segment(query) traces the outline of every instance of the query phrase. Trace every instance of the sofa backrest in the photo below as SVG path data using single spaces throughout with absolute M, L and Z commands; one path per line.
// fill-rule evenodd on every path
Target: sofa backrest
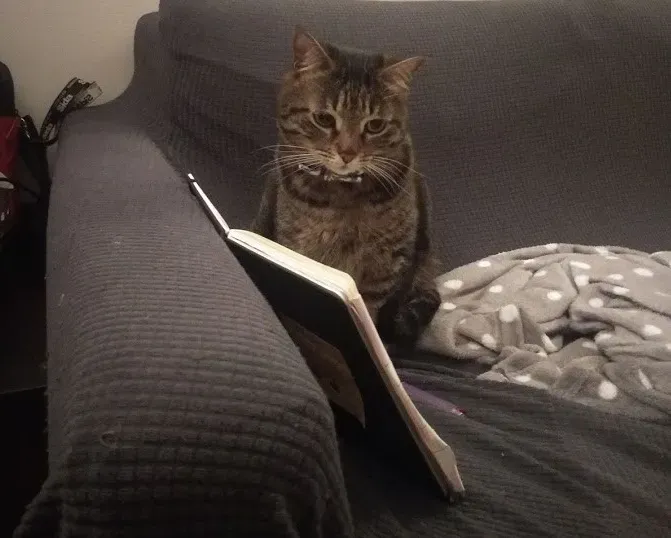
M 162 0 L 159 9 L 162 40 L 173 60 L 168 86 L 170 114 L 176 125 L 221 159 L 237 159 L 237 169 L 250 170 L 237 188 L 261 193 L 261 178 L 255 174 L 260 158 L 254 150 L 275 143 L 274 107 L 279 78 L 291 61 L 291 36 L 297 22 L 319 37 L 333 42 L 402 55 L 425 54 L 429 60 L 413 82 L 412 120 L 419 170 L 427 176 L 433 197 L 433 236 L 450 267 L 493 252 L 547 242 L 619 245 L 648 250 L 668 249 L 671 240 L 671 10 L 667 0 L 539 0 L 444 2 L 253 0 Z

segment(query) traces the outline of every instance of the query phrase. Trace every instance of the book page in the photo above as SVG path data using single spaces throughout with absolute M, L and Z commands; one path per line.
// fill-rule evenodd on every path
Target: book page
M 251 231 L 230 228 L 189 173 L 190 188 L 205 210 L 218 232 L 226 241 L 278 314 L 282 323 L 298 347 L 329 400 L 356 418 L 364 428 L 382 442 L 386 450 L 402 445 L 402 451 L 419 456 L 443 492 L 453 498 L 460 497 L 464 490 L 452 450 L 423 418 L 408 395 L 397 374 L 352 276 L 311 259 Z M 299 309 L 300 305 L 290 290 L 294 287 L 302 291 L 304 300 L 326 316 L 334 315 L 347 326 L 346 341 L 340 342 L 343 348 L 351 351 L 354 356 L 345 358 L 339 348 L 329 342 L 338 341 L 337 326 Z M 352 370 L 362 377 L 357 384 Z M 345 312 L 349 319 L 345 323 L 342 316 Z M 364 397 L 360 390 L 371 390 Z
M 284 315 L 279 315 L 280 320 L 296 343 L 316 379 L 328 398 L 354 416 L 365 427 L 365 412 L 364 403 L 358 387 L 345 359 L 337 348 L 333 346 L 292 319 Z
M 355 313 L 360 323 L 364 327 L 368 337 L 367 339 L 372 346 L 371 355 L 378 365 L 382 372 L 383 376 L 388 383 L 389 387 L 396 397 L 400 399 L 411 420 L 417 427 L 419 432 L 430 451 L 435 453 L 445 448 L 446 444 L 438 435 L 419 412 L 405 390 L 399 377 L 389 357 L 386 349 L 381 341 L 377 342 L 371 337 L 372 333 L 369 324 L 374 326 L 372 320 L 366 323 L 365 317 L 362 313 L 361 305 L 353 305 Z M 374 333 L 377 335 L 376 328 Z
M 256 282 L 267 297 L 308 364 L 324 392 L 330 401 L 353 416 L 365 427 L 368 418 L 369 424 L 366 430 L 386 429 L 373 420 L 378 410 L 375 401 L 370 399 L 373 394 L 361 394 L 362 386 L 369 385 L 373 391 L 383 390 L 387 396 L 379 395 L 388 402 L 387 412 L 395 414 L 390 419 L 390 424 L 403 424 L 405 432 L 396 435 L 407 435 L 445 495 L 459 497 L 464 490 L 454 453 L 450 447 L 425 420 L 404 388 L 354 281 L 350 275 L 326 266 L 254 233 L 232 229 L 227 239 L 258 260 L 267 262 L 266 267 L 274 266 L 300 280 L 317 294 L 330 295 L 346 307 L 349 317 L 354 323 L 354 333 L 349 332 L 349 338 L 358 338 L 366 351 L 371 370 L 356 375 L 374 376 L 369 380 L 362 378 L 358 384 L 352 372 L 358 369 L 350 366 L 340 349 L 316 334 L 311 320 L 303 318 L 291 291 L 278 289 L 273 276 L 256 269 L 257 279 L 262 273 L 265 280 Z M 372 408 L 364 409 L 366 401 Z M 290 319 L 286 317 L 289 312 L 293 312 Z M 333 332 L 321 326 L 326 333 Z M 343 341 L 343 348 L 349 347 Z M 386 418 L 380 417 L 382 423 Z
M 437 465 L 446 478 L 454 492 L 458 494 L 463 492 L 464 488 L 456 462 L 456 458 L 451 448 L 428 423 L 417 409 L 404 387 L 392 363 L 361 297 L 360 297 L 350 303 L 351 310 L 363 333 L 362 336 L 369 347 L 370 355 L 376 363 L 389 390 L 405 411 L 414 428 L 415 433 L 422 440 L 418 443 L 434 456 L 427 459 L 430 465 Z
M 359 295 L 354 279 L 348 274 L 316 261 L 253 232 L 237 229 L 231 229 L 226 239 L 242 244 L 272 262 L 288 269 L 335 292 L 339 295 L 349 300 Z

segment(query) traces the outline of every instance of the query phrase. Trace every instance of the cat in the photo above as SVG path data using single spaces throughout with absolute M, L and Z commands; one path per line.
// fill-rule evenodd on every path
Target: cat
M 423 177 L 414 170 L 414 153 L 408 126 L 408 104 L 409 86 L 414 73 L 425 61 L 421 56 L 399 60 L 320 42 L 300 26 L 293 33 L 293 67 L 284 75 L 277 101 L 278 143 L 273 164 L 273 173 L 267 181 L 258 212 L 251 226 L 252 230 L 309 257 L 350 274 L 354 279 L 383 340 L 392 345 L 413 346 L 440 306 L 440 297 L 435 284 L 439 264 L 431 252 L 428 225 L 428 192 Z

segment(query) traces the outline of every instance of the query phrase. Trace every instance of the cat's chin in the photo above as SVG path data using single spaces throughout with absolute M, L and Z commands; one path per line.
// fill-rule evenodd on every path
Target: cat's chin
M 361 183 L 363 178 L 363 172 L 357 172 L 349 174 L 338 174 L 325 167 L 310 167 L 301 164 L 297 166 L 302 172 L 315 177 L 321 177 L 324 181 L 329 182 L 336 181 L 346 183 Z
M 328 182 L 334 182 L 332 181 L 347 183 L 361 183 L 363 179 L 363 173 L 357 173 L 349 175 L 345 175 L 335 174 L 329 171 L 325 171 L 324 180 Z

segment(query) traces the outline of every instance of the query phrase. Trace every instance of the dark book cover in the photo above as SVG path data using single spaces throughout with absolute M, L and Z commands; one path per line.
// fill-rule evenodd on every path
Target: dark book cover
M 397 375 L 353 280 L 350 276 L 316 262 L 252 232 L 231 229 L 192 176 L 188 174 L 189 186 L 217 230 L 292 337 L 332 405 L 337 428 L 344 440 L 372 452 L 375 459 L 387 462 L 411 481 L 429 484 L 451 502 L 463 498 L 464 490 L 452 449 L 429 426 L 414 405 Z

